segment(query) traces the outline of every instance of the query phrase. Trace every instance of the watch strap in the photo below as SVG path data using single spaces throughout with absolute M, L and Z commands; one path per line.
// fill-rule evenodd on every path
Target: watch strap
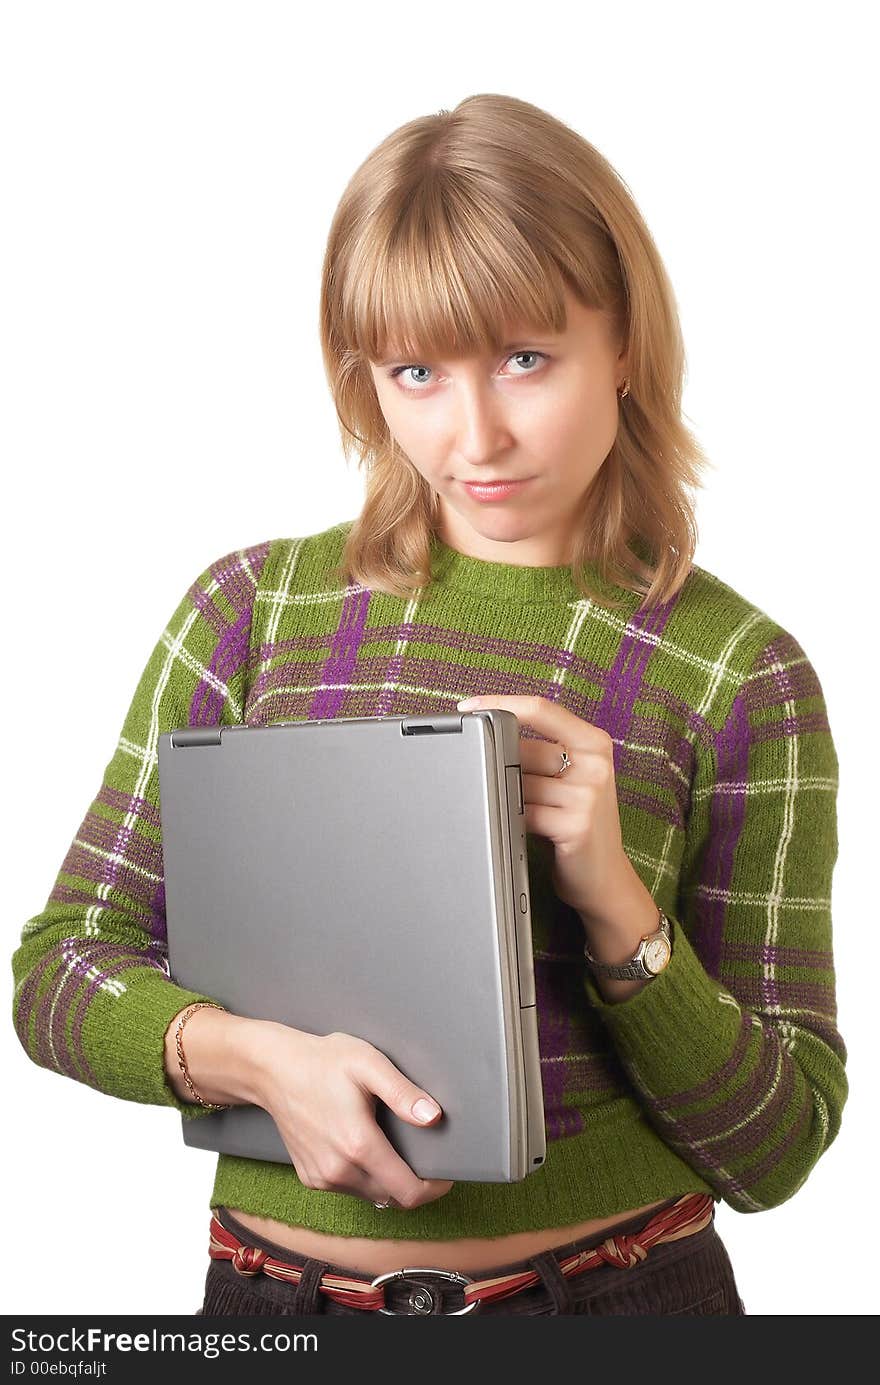
M 650 934 L 643 937 L 635 954 L 629 962 L 622 964 L 611 964 L 598 961 L 590 954 L 588 946 L 584 945 L 584 955 L 593 972 L 610 979 L 631 980 L 653 979 L 658 973 L 650 971 L 642 962 L 642 955 L 648 942 L 658 933 L 662 933 L 671 946 L 671 925 L 663 911 L 658 909 L 659 918 L 658 927 L 654 934 Z

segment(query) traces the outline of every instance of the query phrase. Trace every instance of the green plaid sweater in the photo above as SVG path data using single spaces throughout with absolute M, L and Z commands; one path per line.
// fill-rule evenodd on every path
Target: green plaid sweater
M 121 1098 L 171 1107 L 196 1120 L 203 1110 L 178 1101 L 164 1074 L 163 1037 L 173 1015 L 198 996 L 168 978 L 157 765 L 157 737 L 178 726 L 447 712 L 470 694 L 537 694 L 557 701 L 611 735 L 625 850 L 648 890 L 674 923 L 674 950 L 668 969 L 623 1002 L 605 1003 L 584 966 L 582 921 L 551 889 L 552 845 L 528 834 L 537 1006 L 548 1145 L 545 1165 L 516 1185 L 457 1182 L 447 1195 L 418 1209 L 381 1211 L 356 1196 L 304 1188 L 292 1166 L 219 1156 L 210 1202 L 337 1234 L 405 1238 L 483 1237 L 568 1224 L 693 1191 L 706 1191 L 744 1213 L 774 1207 L 795 1193 L 838 1131 L 847 1091 L 844 1045 L 836 1026 L 830 894 L 836 854 L 838 764 L 818 675 L 793 636 L 728 586 L 696 565 L 674 600 L 641 614 L 637 594 L 607 587 L 627 602 L 618 613 L 580 597 L 566 567 L 531 568 L 473 559 L 434 540 L 431 583 L 408 600 L 329 580 L 327 569 L 339 561 L 349 521 L 310 537 L 262 542 L 212 562 L 186 592 L 148 659 L 101 785 L 69 849 L 43 911 L 25 923 L 14 958 L 14 1024 L 33 1062 Z

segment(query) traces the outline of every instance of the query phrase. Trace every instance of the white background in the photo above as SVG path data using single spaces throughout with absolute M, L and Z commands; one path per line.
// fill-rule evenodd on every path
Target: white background
M 313 8 L 271 3 L 29 3 L 4 7 L 0 37 L 2 357 L 7 663 L 4 680 L 4 940 L 10 956 L 25 920 L 42 909 L 71 839 L 99 785 L 146 658 L 190 581 L 220 554 L 273 537 L 308 535 L 358 513 L 363 478 L 343 459 L 317 341 L 319 269 L 332 212 L 353 169 L 391 129 L 481 91 L 505 92 L 544 107 L 592 141 L 624 177 L 651 228 L 676 290 L 689 356 L 685 412 L 715 464 L 700 495 L 698 559 L 800 639 L 823 684 L 841 765 L 840 852 L 833 892 L 840 1028 L 849 1047 L 850 1098 L 839 1138 L 792 1201 L 751 1216 L 719 1206 L 717 1220 L 750 1314 L 868 1314 L 877 1310 L 868 1286 L 876 1241 L 876 1067 L 869 1034 L 880 978 L 876 948 L 876 616 L 875 588 L 877 227 L 872 208 L 868 46 L 861 30 L 869 5 L 529 4 Z M 2 1030 L 6 1088 L 3 1176 L 6 1312 L 193 1313 L 202 1301 L 214 1156 L 183 1147 L 176 1112 L 119 1101 L 32 1065 L 7 1021 Z

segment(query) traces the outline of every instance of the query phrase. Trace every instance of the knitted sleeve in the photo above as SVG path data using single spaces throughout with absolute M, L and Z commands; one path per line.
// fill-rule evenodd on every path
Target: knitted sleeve
M 14 979 L 13 1022 L 23 1047 L 35 1063 L 123 1099 L 175 1107 L 189 1118 L 206 1114 L 206 1109 L 177 1099 L 164 1070 L 164 1036 L 172 1017 L 192 1000 L 213 998 L 180 987 L 169 980 L 158 786 L 158 737 L 179 726 L 228 724 L 242 721 L 252 613 L 256 588 L 270 545 L 266 543 L 224 556 L 199 575 L 182 598 L 144 668 L 100 788 L 70 846 L 43 911 L 25 923 L 12 962 Z
M 777 626 L 775 636 L 759 653 L 741 684 L 723 728 L 698 753 L 673 935 L 673 955 L 666 969 L 621 1003 L 606 1003 L 589 973 L 584 981 L 589 999 L 599 1010 L 646 1114 L 665 1141 L 734 1208 L 747 1213 L 777 1206 L 795 1193 L 838 1133 L 847 1092 L 846 1049 L 837 1028 L 830 895 L 837 850 L 838 762 L 819 679 L 796 639 Z

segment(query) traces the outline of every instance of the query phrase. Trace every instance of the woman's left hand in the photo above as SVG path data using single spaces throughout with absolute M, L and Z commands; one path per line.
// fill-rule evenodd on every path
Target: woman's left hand
M 553 742 L 519 736 L 526 830 L 549 839 L 556 848 L 552 882 L 558 897 L 584 916 L 598 922 L 613 917 L 614 903 L 624 885 L 631 889 L 634 870 L 623 848 L 613 758 L 613 741 L 607 733 L 568 710 L 540 696 L 489 695 L 462 700 L 456 708 L 466 711 L 495 707 L 513 712 L 519 721 Z M 567 752 L 571 765 L 560 775 L 562 746 Z

